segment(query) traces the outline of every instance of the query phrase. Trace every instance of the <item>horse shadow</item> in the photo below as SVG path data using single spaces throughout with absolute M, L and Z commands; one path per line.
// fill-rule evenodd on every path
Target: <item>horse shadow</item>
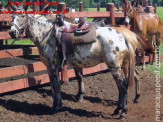
M 5 100 L 2 98 L 0 98 L 0 106 L 2 106 L 8 110 L 11 111 L 18 113 L 23 113 L 29 115 L 53 115 L 52 107 L 48 106 L 44 104 L 29 103 L 26 101 L 20 101 L 12 99 L 6 100 Z M 82 109 L 74 109 L 64 105 L 62 109 L 60 110 L 58 114 L 61 112 L 67 112 L 77 116 L 84 117 L 100 117 L 104 119 L 112 119 L 109 117 L 104 115 L 104 113 L 100 112 L 93 111 L 89 111 Z M 102 101 L 104 101 L 108 103 L 107 106 L 112 106 L 116 105 L 117 102 L 112 100 L 106 100 L 96 97 L 89 96 L 85 96 L 84 99 L 89 101 L 93 103 L 102 103 Z M 45 94 L 52 97 L 52 94 L 50 89 L 42 89 L 41 87 L 36 89 L 34 88 L 30 88 L 30 89 L 35 91 L 41 95 L 45 95 Z M 68 94 L 64 92 L 61 92 L 62 96 L 62 99 L 65 100 L 75 102 L 77 102 L 75 98 L 75 95 L 71 94 Z M 15 94 L 13 93 L 14 94 L 9 94 L 11 95 Z M 15 93 L 17 93 L 16 91 Z
M 102 99 L 98 97 L 88 96 L 84 96 L 84 100 L 86 100 L 92 103 L 100 103 L 108 107 L 111 106 L 116 106 L 117 105 L 117 101 L 111 100 Z M 65 100 L 73 102 L 77 102 L 76 95 L 71 94 L 67 94 L 66 92 L 61 91 L 62 99 Z M 47 95 L 52 97 L 52 95 L 51 90 L 45 89 L 37 89 L 36 92 L 42 95 L 46 94 Z M 103 104 L 104 103 L 106 104 Z
M 2 106 L 8 110 L 8 111 L 12 111 L 18 113 L 23 113 L 29 115 L 55 115 L 52 111 L 52 108 L 48 106 L 41 104 L 33 104 L 32 102 L 32 104 L 25 102 L 21 102 L 16 100 L 10 99 L 8 100 L 0 99 L 0 106 Z M 78 109 L 73 109 L 69 107 L 64 106 L 57 114 L 56 112 L 56 116 L 58 114 L 61 112 L 66 112 L 66 111 L 74 115 L 82 117 L 96 117 L 100 116 L 104 118 L 105 119 L 112 119 L 108 117 L 106 117 L 100 112 L 96 112 L 92 111 L 90 112 L 86 110 Z

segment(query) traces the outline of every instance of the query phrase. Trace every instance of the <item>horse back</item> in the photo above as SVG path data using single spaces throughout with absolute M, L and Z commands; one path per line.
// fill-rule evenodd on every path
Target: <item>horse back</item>
M 142 26 L 145 26 L 146 30 L 146 33 L 149 35 L 159 32 L 157 31 L 161 29 L 159 29 L 161 19 L 160 18 L 157 14 L 153 13 L 143 13 L 141 17 L 139 18 L 142 18 L 142 22 L 143 22 Z

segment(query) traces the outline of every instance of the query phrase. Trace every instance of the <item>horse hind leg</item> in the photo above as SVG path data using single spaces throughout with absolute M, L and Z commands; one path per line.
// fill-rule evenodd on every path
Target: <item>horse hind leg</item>
M 132 102 L 137 103 L 140 101 L 138 101 L 140 96 L 140 86 L 139 77 L 139 73 L 137 68 L 136 66 L 134 75 L 135 83 L 135 89 L 136 95 L 134 101 Z
M 119 114 L 119 111 L 122 110 L 122 112 L 119 119 L 123 119 L 126 115 L 128 110 L 127 101 L 128 96 L 127 93 L 128 87 L 128 83 L 126 79 L 124 77 L 121 71 L 121 68 L 115 68 L 114 70 L 116 71 L 112 71 L 112 75 L 114 79 L 115 80 L 118 87 L 119 93 L 119 98 L 117 107 L 114 112 L 113 115 L 115 115 Z
M 82 102 L 83 100 L 83 96 L 85 92 L 84 85 L 82 78 L 82 69 L 80 68 L 74 68 L 77 80 L 78 80 L 78 92 L 76 96 L 76 98 L 78 102 Z
M 145 70 L 146 66 L 145 68 L 146 61 L 145 63 L 145 51 L 143 49 L 142 54 L 142 60 L 143 58 L 142 62 L 143 60 L 142 70 Z

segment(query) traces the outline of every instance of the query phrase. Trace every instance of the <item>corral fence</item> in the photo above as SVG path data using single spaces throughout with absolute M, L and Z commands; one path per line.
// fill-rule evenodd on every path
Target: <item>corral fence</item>
M 0 65 L 0 87 L 0 94 L 8 92 L 22 89 L 31 87 L 32 86 L 40 85 L 42 84 L 49 83 L 49 78 L 47 73 L 38 73 L 36 72 L 41 72 L 46 70 L 46 68 L 44 64 L 40 61 L 38 61 L 26 64 L 19 63 L 16 65 L 12 66 L 7 64 L 6 58 L 7 59 L 11 61 L 9 62 L 12 62 L 12 58 L 19 57 L 26 59 L 28 57 L 34 57 L 38 55 L 38 51 L 36 47 L 34 46 L 28 45 L 24 46 L 18 45 L 12 45 L 14 46 L 7 45 L 7 40 L 11 38 L 8 32 L 9 27 L 10 29 L 10 25 L 12 22 L 12 18 L 10 14 L 0 14 L 0 63 L 1 64 L 1 62 L 5 62 L 3 65 Z M 85 16 L 89 18 L 108 18 L 108 24 L 115 25 L 116 23 L 116 19 L 120 18 L 124 18 L 125 12 L 125 6 L 123 5 L 122 9 L 120 9 L 120 5 L 116 5 L 118 9 L 115 9 L 115 7 L 113 3 L 108 3 L 106 6 L 106 12 L 100 12 L 100 4 L 101 3 L 97 4 L 97 12 L 84 12 L 83 9 L 83 4 L 81 1 L 79 4 L 79 12 L 71 12 L 71 8 L 69 9 L 69 13 L 64 16 L 75 18 L 79 18 Z M 105 70 L 107 70 L 107 66 L 103 63 L 94 67 L 88 68 L 84 68 L 83 71 L 83 75 L 85 75 Z M 60 79 L 66 82 L 68 82 L 70 77 L 71 78 L 75 77 L 75 74 L 73 69 L 69 69 L 71 70 L 61 70 L 60 73 Z M 66 8 L 66 4 L 62 3 L 60 3 L 57 7 L 57 11 L 62 11 Z M 33 7 L 33 11 L 40 10 L 42 10 L 43 6 L 38 6 L 34 5 Z M 149 57 L 147 55 L 146 59 L 147 63 L 149 61 Z M 31 73 L 37 75 L 29 75 L 29 77 L 24 77 Z M 157 6 L 155 4 L 155 11 L 156 13 L 156 8 Z M 46 0 L 41 0 L 39 1 L 43 2 Z

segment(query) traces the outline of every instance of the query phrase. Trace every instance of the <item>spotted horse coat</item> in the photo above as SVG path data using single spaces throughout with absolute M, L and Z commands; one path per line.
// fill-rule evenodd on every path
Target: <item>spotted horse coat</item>
M 119 33 L 115 30 L 110 31 L 108 27 L 98 27 L 96 30 L 96 37 L 95 42 L 87 44 L 82 44 L 74 45 L 75 50 L 73 54 L 68 57 L 68 62 L 75 70 L 76 75 L 78 79 L 79 90 L 77 96 L 76 96 L 79 101 L 82 101 L 83 95 L 85 91 L 84 86 L 82 79 L 81 72 L 81 68 L 91 67 L 103 62 L 105 62 L 110 70 L 119 90 L 119 96 L 118 103 L 117 107 L 114 112 L 113 115 L 119 114 L 119 111 L 122 110 L 120 115 L 120 119 L 124 118 L 126 114 L 128 109 L 127 102 L 127 92 L 128 88 L 132 83 L 134 79 L 135 65 L 134 53 L 134 49 L 129 41 L 125 40 L 121 33 Z M 58 57 L 59 59 L 58 47 L 59 45 L 56 38 L 55 39 L 55 35 L 59 29 L 54 27 L 53 23 L 48 21 L 45 17 L 38 15 L 33 16 L 29 15 L 13 15 L 13 24 L 10 31 L 10 35 L 14 38 L 18 38 L 18 36 L 24 32 L 27 34 L 38 48 L 40 54 L 40 58 L 47 67 L 48 72 L 50 80 L 53 98 L 53 112 L 57 112 L 61 109 L 62 105 L 62 101 L 60 88 L 59 75 L 59 68 Z M 124 74 L 128 74 L 125 77 Z M 66 24 L 71 24 L 70 22 Z

